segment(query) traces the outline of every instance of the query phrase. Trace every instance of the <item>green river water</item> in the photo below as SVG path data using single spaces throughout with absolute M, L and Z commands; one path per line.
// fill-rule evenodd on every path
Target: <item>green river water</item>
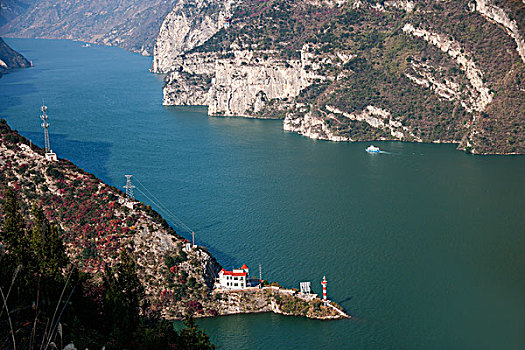
M 38 113 L 43 98 L 49 107 L 51 146 L 59 157 L 67 158 L 108 183 L 122 188 L 125 182 L 124 174 L 132 174 L 196 233 L 197 244 L 206 246 L 227 269 L 246 264 L 256 271 L 261 263 L 264 278 L 297 288 L 300 281 L 311 281 L 315 292 L 320 293 L 322 275 L 328 278 L 328 295 L 354 316 L 351 320 L 319 321 L 269 314 L 231 316 L 198 321 L 219 347 L 228 349 L 525 349 L 525 158 L 521 156 L 475 156 L 456 151 L 454 145 L 415 144 L 395 142 L 374 142 L 388 153 L 368 155 L 364 150 L 371 143 L 337 143 L 316 141 L 282 131 L 282 121 L 208 117 L 204 107 L 162 107 L 162 78 L 148 72 L 151 59 L 116 48 L 94 46 L 84 49 L 79 42 L 46 40 L 6 39 L 9 44 L 34 62 L 35 67 L 16 71 L 0 78 L 0 116 L 36 144 L 44 144 Z M 137 198 L 149 202 L 139 191 Z

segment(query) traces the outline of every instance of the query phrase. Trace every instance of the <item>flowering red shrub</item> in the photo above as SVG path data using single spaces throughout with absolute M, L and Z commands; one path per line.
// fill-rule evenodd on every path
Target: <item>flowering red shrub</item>
M 200 302 L 196 301 L 190 301 L 186 303 L 186 307 L 187 307 L 189 312 L 192 313 L 196 313 L 200 314 L 204 312 L 203 311 L 202 305 Z

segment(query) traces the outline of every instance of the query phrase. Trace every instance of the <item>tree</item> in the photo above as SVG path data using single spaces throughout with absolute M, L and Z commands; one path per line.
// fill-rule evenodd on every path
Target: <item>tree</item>
M 60 279 L 62 270 L 66 265 L 68 261 L 62 241 L 58 229 L 55 225 L 51 225 L 47 219 L 42 209 L 34 205 L 32 209 L 32 214 L 34 223 L 31 234 L 30 242 L 30 246 L 33 253 L 33 267 L 37 273 L 56 279 Z
M 180 331 L 179 338 L 179 347 L 182 349 L 205 350 L 214 350 L 215 346 L 211 342 L 208 335 L 204 331 L 199 328 L 191 314 L 190 314 L 185 318 L 184 323 L 186 327 Z
M 126 249 L 122 249 L 120 257 L 120 262 L 114 270 L 106 266 L 104 285 L 106 290 L 104 304 L 104 318 L 109 332 L 110 344 L 108 344 L 108 349 L 117 349 L 130 348 L 133 340 L 132 334 L 136 333 L 139 325 L 139 312 L 140 302 L 144 293 L 143 288 L 137 275 L 137 269 L 136 264 L 132 257 Z
M 6 192 L 5 196 L 6 196 L 4 207 L 4 223 L 2 231 L 0 234 L 0 239 L 8 248 L 13 253 L 12 255 L 15 259 L 17 264 L 23 263 L 28 254 L 27 247 L 27 241 L 25 223 L 20 208 L 17 196 L 13 189 L 9 188 Z

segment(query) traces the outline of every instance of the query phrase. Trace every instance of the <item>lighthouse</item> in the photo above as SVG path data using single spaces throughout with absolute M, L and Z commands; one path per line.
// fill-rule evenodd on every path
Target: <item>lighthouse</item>
M 323 276 L 323 279 L 321 283 L 322 284 L 323 292 L 323 300 L 326 304 L 327 300 L 327 283 L 326 276 Z

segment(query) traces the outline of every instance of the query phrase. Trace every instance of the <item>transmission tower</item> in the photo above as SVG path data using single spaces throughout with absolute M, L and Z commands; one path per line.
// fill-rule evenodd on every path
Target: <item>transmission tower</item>
M 48 107 L 43 104 L 41 108 L 42 114 L 40 117 L 42 121 L 42 128 L 44 129 L 45 145 L 45 152 L 48 153 L 52 153 L 51 149 L 50 148 L 49 135 L 48 130 L 49 126 L 47 112 L 47 108 Z
M 126 194 L 128 202 L 129 201 L 133 201 L 134 199 L 133 188 L 135 188 L 131 181 L 131 177 L 134 175 L 124 175 L 127 179 L 126 184 L 124 187 L 126 190 Z

